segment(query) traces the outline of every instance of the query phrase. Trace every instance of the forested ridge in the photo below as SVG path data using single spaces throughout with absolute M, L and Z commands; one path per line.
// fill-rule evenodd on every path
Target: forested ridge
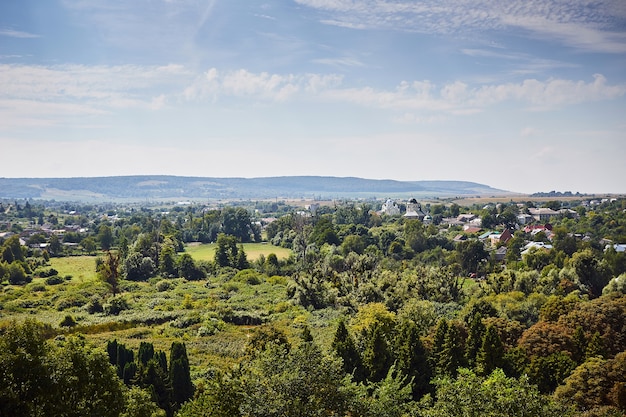
M 382 202 L 342 201 L 303 208 L 280 201 L 251 201 L 218 205 L 165 203 L 142 205 L 65 203 L 30 200 L 0 201 L 0 416 L 499 416 L 623 416 L 626 408 L 626 201 L 617 199 L 478 204 L 468 207 L 438 201 L 398 203 L 398 210 L 386 215 Z M 403 215 L 416 206 L 422 214 L 418 219 Z
M 376 180 L 351 177 L 294 176 L 277 177 L 245 178 L 189 177 L 156 175 L 146 176 L 85 177 L 67 178 L 0 178 L 0 198 L 42 198 L 66 201 L 97 201 L 101 202 L 119 199 L 127 201 L 205 199 L 231 199 L 296 198 L 344 198 L 352 196 L 363 196 L 416 194 L 432 196 L 500 195 L 509 193 L 481 184 L 463 181 L 412 181 Z

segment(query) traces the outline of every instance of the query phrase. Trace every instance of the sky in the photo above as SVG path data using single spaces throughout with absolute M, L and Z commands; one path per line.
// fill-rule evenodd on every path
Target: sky
M 626 0 L 613 0 L 175 0 L 24 0 L 0 2 L 0 177 L 84 177 L 156 174 L 213 177 L 253 177 L 312 175 L 404 180 L 465 180 L 515 192 L 566 191 L 589 193 L 626 193 Z

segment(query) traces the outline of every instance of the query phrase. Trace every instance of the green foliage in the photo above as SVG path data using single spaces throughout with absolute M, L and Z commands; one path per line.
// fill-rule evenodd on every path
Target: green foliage
M 169 378 L 172 388 L 172 400 L 175 408 L 177 408 L 185 402 L 193 397 L 194 389 L 191 379 L 189 362 L 186 349 L 185 344 L 180 342 L 173 342 L 170 349 L 170 369 Z
M 437 387 L 435 395 L 436 400 L 433 405 L 422 412 L 423 417 L 560 417 L 572 415 L 568 408 L 541 395 L 533 385 L 528 382 L 527 378 L 507 378 L 502 370 L 496 369 L 488 377 L 481 377 L 468 369 L 461 369 L 457 378 L 453 379 L 449 377 L 435 381 Z
M 0 340 L 0 384 L 3 388 L 0 392 L 0 415 L 13 416 L 77 416 L 92 415 L 118 417 L 125 407 L 122 385 L 103 352 L 87 346 L 82 339 L 71 338 L 58 345 L 52 345 L 45 341 L 41 327 L 34 322 L 26 322 L 20 325 L 13 323 L 6 329 Z

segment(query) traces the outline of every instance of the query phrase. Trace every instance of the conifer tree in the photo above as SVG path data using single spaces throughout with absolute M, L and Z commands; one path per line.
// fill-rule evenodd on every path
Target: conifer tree
M 143 342 L 143 340 L 140 344 L 138 352 L 138 360 L 142 365 L 146 366 L 149 360 L 153 359 L 154 355 L 154 347 L 152 343 L 148 342 Z
M 332 348 L 339 358 L 343 360 L 343 371 L 353 375 L 353 379 L 358 382 L 364 381 L 365 377 L 365 372 L 360 354 L 357 349 L 353 338 L 349 333 L 344 320 L 342 319 L 339 323 L 332 344 Z
M 190 374 L 190 368 L 186 350 L 185 344 L 181 342 L 173 342 L 170 351 L 170 370 L 169 377 L 172 388 L 172 401 L 176 408 L 178 408 L 185 402 L 193 397 L 194 389 Z
M 445 318 L 441 318 L 437 324 L 433 340 L 433 344 L 431 354 L 431 367 L 439 373 L 439 363 L 449 325 L 448 326 L 448 322 Z
M 413 399 L 417 400 L 422 396 L 429 391 L 429 382 L 432 374 L 424 347 L 419 337 L 419 330 L 414 322 L 406 319 L 399 324 L 394 346 L 394 351 L 396 359 L 395 369 L 407 377 L 407 381 L 412 381 L 412 391 Z
M 368 333 L 365 343 L 365 347 L 363 355 L 363 363 L 368 372 L 368 379 L 372 382 L 378 382 L 385 378 L 393 360 L 389 347 L 388 341 L 386 340 L 384 332 L 380 325 L 374 324 L 372 328 Z
M 308 327 L 308 326 L 305 325 L 303 328 L 301 335 L 301 340 L 305 343 L 310 343 L 314 341 L 313 337 Z
M 486 329 L 482 321 L 482 315 L 479 313 L 475 313 L 469 325 L 465 349 L 465 356 L 468 366 L 472 367 L 475 365 L 476 357 L 481 347 Z
M 439 355 L 437 369 L 439 374 L 443 376 L 448 376 L 455 377 L 457 373 L 458 368 L 464 364 L 464 353 L 462 340 L 459 330 L 456 326 L 452 324 L 448 326 L 441 351 Z
M 489 375 L 494 369 L 503 367 L 504 348 L 497 330 L 494 326 L 491 325 L 486 328 L 481 347 L 476 358 L 476 366 L 479 374 L 484 375 Z

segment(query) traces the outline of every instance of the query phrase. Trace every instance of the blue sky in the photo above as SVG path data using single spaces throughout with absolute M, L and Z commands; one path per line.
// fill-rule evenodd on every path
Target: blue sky
M 266 1 L 244 0 L 25 0 L 0 2 L 0 177 L 61 177 L 152 174 L 229 177 L 252 177 L 294 175 L 324 175 L 406 180 L 469 180 L 516 192 L 565 191 L 626 193 L 626 3 L 622 0 L 512 0 L 505 2 L 478 0 L 272 0 Z

